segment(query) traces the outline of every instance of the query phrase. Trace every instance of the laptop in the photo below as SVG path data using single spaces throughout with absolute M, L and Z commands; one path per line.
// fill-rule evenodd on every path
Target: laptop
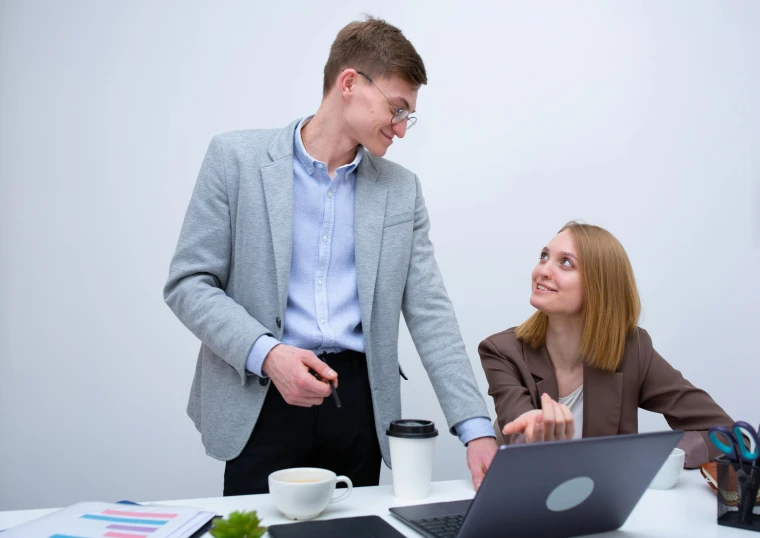
M 568 537 L 614 530 L 623 524 L 683 434 L 681 430 L 530 444 L 501 446 L 474 499 L 390 508 L 391 513 L 424 536 L 431 538 L 484 538 L 502 536 Z

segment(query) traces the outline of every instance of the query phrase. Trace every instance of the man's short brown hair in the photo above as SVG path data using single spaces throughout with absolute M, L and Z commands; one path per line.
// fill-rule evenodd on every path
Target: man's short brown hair
M 323 95 L 327 95 L 335 83 L 337 77 L 343 70 L 351 68 L 364 73 L 372 78 L 396 75 L 418 88 L 427 83 L 426 71 L 422 59 L 413 46 L 399 29 L 380 19 L 368 16 L 365 21 L 354 21 L 341 29 L 331 47 L 329 57 L 324 69 Z

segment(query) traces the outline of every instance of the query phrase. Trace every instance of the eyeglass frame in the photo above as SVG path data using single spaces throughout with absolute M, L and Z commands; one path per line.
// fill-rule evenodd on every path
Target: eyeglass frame
M 411 116 L 411 111 L 397 107 L 374 82 L 368 75 L 358 70 L 357 73 L 365 77 L 383 96 L 395 112 L 391 120 L 391 125 L 396 125 L 401 123 L 406 120 L 407 121 L 406 130 L 411 129 L 416 124 L 417 120 L 416 116 Z M 403 118 L 394 121 L 401 113 L 407 113 Z

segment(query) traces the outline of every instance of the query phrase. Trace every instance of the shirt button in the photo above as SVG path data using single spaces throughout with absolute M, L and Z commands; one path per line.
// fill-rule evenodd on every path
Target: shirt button
M 325 319 L 323 318 L 319 320 L 321 321 L 320 322 L 321 324 L 325 324 Z
M 331 191 L 327 193 L 327 197 L 330 198 L 332 198 L 333 194 Z
M 323 282 L 320 278 L 318 281 L 318 285 L 321 286 L 322 286 Z
M 322 238 L 323 242 L 327 242 L 328 238 L 325 234 Z

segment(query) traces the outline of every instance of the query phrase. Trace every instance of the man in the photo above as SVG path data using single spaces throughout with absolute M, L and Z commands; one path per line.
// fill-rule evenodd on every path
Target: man
M 324 74 L 323 102 L 313 117 L 295 121 L 284 129 L 239 131 L 214 137 L 202 165 L 188 209 L 163 296 L 178 318 L 202 341 L 188 408 L 210 456 L 226 461 L 224 495 L 267 493 L 267 475 L 278 469 L 301 466 L 323 467 L 348 476 L 356 486 L 378 485 L 381 457 L 391 466 L 386 430 L 392 420 L 401 418 L 399 365 L 397 356 L 399 317 L 402 312 L 452 431 L 467 445 L 467 462 L 477 489 L 497 449 L 487 410 L 476 385 L 451 304 L 445 290 L 428 235 L 430 225 L 419 181 L 413 173 L 382 158 L 391 144 L 413 126 L 418 89 L 428 81 L 421 57 L 398 29 L 376 18 L 343 27 L 332 46 Z M 329 382 L 333 382 L 342 406 L 338 406 Z

